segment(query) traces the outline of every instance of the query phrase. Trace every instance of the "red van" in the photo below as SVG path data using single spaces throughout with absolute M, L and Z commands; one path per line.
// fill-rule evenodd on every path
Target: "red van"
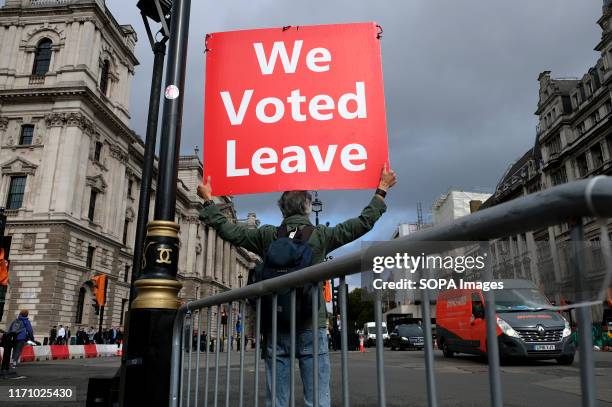
M 497 334 L 501 358 L 516 357 L 539 359 L 556 359 L 559 364 L 572 364 L 574 359 L 575 346 L 571 338 L 571 330 L 568 322 L 560 313 L 549 310 L 553 306 L 531 281 L 515 279 L 513 280 L 502 280 L 504 289 L 494 291 L 496 310 Z M 474 289 L 453 289 L 439 292 L 436 309 L 437 342 L 445 357 L 452 357 L 454 353 L 462 353 L 486 355 L 486 332 L 484 307 L 486 306 L 482 290 Z

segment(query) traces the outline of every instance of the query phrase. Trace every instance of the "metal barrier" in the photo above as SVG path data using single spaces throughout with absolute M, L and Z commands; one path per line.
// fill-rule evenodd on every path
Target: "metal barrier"
M 565 184 L 485 209 L 447 224 L 424 230 L 402 238 L 374 245 L 367 249 L 381 256 L 410 251 L 428 254 L 425 242 L 466 241 L 487 241 L 569 221 L 571 226 L 571 239 L 574 245 L 576 285 L 584 284 L 583 261 L 579 246 L 583 238 L 582 217 L 612 218 L 612 177 L 601 176 Z M 276 278 L 221 293 L 185 304 L 178 310 L 173 330 L 170 395 L 169 403 L 171 407 L 201 405 L 199 390 L 200 358 L 201 310 L 207 309 L 207 334 L 210 339 L 211 308 L 216 307 L 219 316 L 222 305 L 227 304 L 230 310 L 234 302 L 238 302 L 243 316 L 247 299 L 255 300 L 255 332 L 261 332 L 262 296 L 272 295 L 274 311 L 278 292 L 291 288 L 291 312 L 296 315 L 296 287 L 313 284 L 334 278 L 340 278 L 339 303 L 341 318 L 341 352 L 342 406 L 349 406 L 350 401 L 347 341 L 347 287 L 345 276 L 360 272 L 362 253 L 357 252 Z M 592 354 L 591 317 L 589 307 L 577 308 L 582 399 L 582 406 L 590 407 L 595 405 L 594 363 Z M 491 406 L 502 406 L 502 394 L 499 357 L 496 340 L 487 340 L 496 337 L 495 309 L 488 305 L 485 310 L 490 390 Z M 386 406 L 386 397 L 384 376 L 381 296 L 375 298 L 377 387 L 378 385 L 378 406 Z M 248 404 L 257 407 L 259 399 L 259 375 L 260 341 L 258 336 L 254 356 L 254 400 L 244 400 L 244 385 L 245 340 L 240 340 L 239 363 L 239 405 Z M 432 335 L 425 334 L 425 356 L 428 402 L 429 406 L 437 406 Z M 295 379 L 294 375 L 296 325 L 293 317 L 290 329 L 290 406 L 295 406 Z M 221 319 L 217 318 L 214 377 L 214 406 L 218 406 Z M 195 391 L 193 400 L 191 396 L 192 374 L 192 329 L 194 317 L 198 320 L 195 371 Z M 317 362 L 318 358 L 317 335 L 313 335 L 313 405 L 318 405 Z M 425 289 L 422 303 L 424 332 L 431 332 L 428 294 Z M 212 353 L 206 341 L 205 364 L 204 406 L 208 406 L 209 358 Z M 226 355 L 225 406 L 230 406 L 230 364 L 231 352 L 229 348 Z M 276 396 L 276 346 L 273 346 L 271 376 L 272 406 Z M 313 333 L 317 330 L 318 290 L 313 290 Z M 272 322 L 272 344 L 277 342 L 277 312 L 268 316 Z M 610 247 L 608 243 L 604 247 L 604 255 L 610 276 Z M 188 351 L 183 348 L 185 327 L 189 326 Z M 494 295 L 492 290 L 486 293 L 485 300 L 487 304 L 494 304 Z M 491 266 L 485 268 L 485 279 L 492 279 Z M 232 325 L 230 312 L 228 316 L 228 327 Z M 184 357 L 188 358 L 186 375 Z

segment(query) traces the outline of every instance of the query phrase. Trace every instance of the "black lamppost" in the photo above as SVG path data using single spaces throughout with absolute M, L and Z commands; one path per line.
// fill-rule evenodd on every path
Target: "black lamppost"
M 130 305 L 136 295 L 134 283 L 141 276 L 143 247 L 146 236 L 146 229 L 149 218 L 149 211 L 151 195 L 151 187 L 155 155 L 156 141 L 158 126 L 160 95 L 163 76 L 163 67 L 166 51 L 166 43 L 168 39 L 167 20 L 157 12 L 157 8 L 151 9 L 151 2 L 140 0 L 136 6 L 140 9 L 143 21 L 151 47 L 154 53 L 154 58 L 147 123 L 142 172 L 134 247 L 131 282 L 131 288 L 129 300 Z M 164 23 L 158 33 L 161 33 L 161 39 L 156 41 L 151 31 L 147 13 L 155 21 Z M 166 12 L 170 12 L 168 7 Z M 161 14 L 164 12 L 162 8 Z
M 121 384 L 121 406 L 167 406 L 169 401 L 171 348 L 174 318 L 179 305 L 178 293 L 182 285 L 177 280 L 177 263 L 179 256 L 179 225 L 175 222 L 176 190 L 180 144 L 189 21 L 191 0 L 140 0 L 137 5 L 145 16 L 161 23 L 164 35 L 169 37 L 159 154 L 159 160 L 154 220 L 148 223 L 141 265 L 137 265 L 135 271 L 140 276 L 134 283 L 136 295 L 131 304 L 127 321 L 129 331 L 122 361 Z
M 312 208 L 312 210 L 315 214 L 316 218 L 315 220 L 317 221 L 315 223 L 318 227 L 319 223 L 319 212 L 322 212 L 323 208 L 323 202 L 319 200 L 317 190 L 313 193 L 315 194 L 315 198 L 311 204 Z

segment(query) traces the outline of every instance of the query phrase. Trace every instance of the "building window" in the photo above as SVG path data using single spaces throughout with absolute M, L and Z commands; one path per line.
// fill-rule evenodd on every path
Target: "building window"
M 86 262 L 86 267 L 91 269 L 93 266 L 94 257 L 95 253 L 95 247 L 90 245 L 88 248 Z
M 85 287 L 81 287 L 79 291 L 76 313 L 74 322 L 78 324 L 82 323 L 83 311 L 84 304 L 86 293 L 86 289 Z
M 603 163 L 603 154 L 601 145 L 599 143 L 591 147 L 590 151 L 594 169 L 596 169 L 600 167 Z
M 551 174 L 551 181 L 553 186 L 565 183 L 567 182 L 567 176 L 566 172 L 565 167 L 561 167 L 561 168 Z
M 122 299 L 121 307 L 120 320 L 119 325 L 123 325 L 125 310 L 128 300 L 126 299 Z
M 585 123 L 583 122 L 582 122 L 578 125 L 577 130 L 578 128 L 578 133 L 579 135 L 583 135 L 585 133 L 586 129 Z
M 122 241 L 125 246 L 127 244 L 127 240 L 129 225 L 130 221 L 126 219 L 124 222 L 123 235 Z
M 132 196 L 133 182 L 134 181 L 130 179 L 129 181 L 128 179 L 128 183 L 127 196 L 131 198 Z
M 26 176 L 15 176 L 11 177 L 8 196 L 7 201 L 6 208 L 10 210 L 15 210 L 21 208 L 23 201 L 23 199 L 26 181 Z
M 611 101 L 607 101 L 605 104 L 605 114 L 607 114 L 611 113 L 612 109 L 612 103 Z
M 97 141 L 95 144 L 94 157 L 94 161 L 99 162 L 100 162 L 101 157 L 101 153 L 103 145 L 102 142 Z
M 89 221 L 93 222 L 94 221 L 95 209 L 98 191 L 92 190 L 90 196 L 89 208 L 88 213 L 88 217 Z
M 130 266 L 126 264 L 125 266 L 123 280 L 124 282 L 128 282 L 129 280 Z
M 43 38 L 38 44 L 35 53 L 34 63 L 32 73 L 34 75 L 45 75 L 49 69 L 52 51 L 51 49 L 52 43 L 51 39 Z
M 588 167 L 586 157 L 584 153 L 576 157 L 576 166 L 578 174 L 579 177 L 583 177 L 587 175 L 588 171 Z
M 109 71 L 110 65 L 108 60 L 104 60 L 101 70 L 100 82 L 99 86 L 102 94 L 107 95 L 108 84 L 109 78 Z
M 34 126 L 32 125 L 22 125 L 21 127 L 20 140 L 19 144 L 22 145 L 31 145 L 32 143 L 34 130 Z
M 548 150 L 550 155 L 554 154 L 555 153 L 559 153 L 561 150 L 561 141 L 559 136 L 557 136 L 552 139 L 548 145 Z

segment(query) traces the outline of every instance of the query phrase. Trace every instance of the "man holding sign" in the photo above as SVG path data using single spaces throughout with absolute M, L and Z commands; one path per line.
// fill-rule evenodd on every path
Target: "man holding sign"
M 387 192 L 397 181 L 395 173 L 387 170 L 385 165 L 382 171 L 377 189 L 374 196 L 358 217 L 347 220 L 333 227 L 322 225 L 315 226 L 307 241 L 312 253 L 312 264 L 321 263 L 328 253 L 359 238 L 372 229 L 375 223 L 386 210 L 385 197 Z M 277 239 L 277 226 L 265 225 L 257 229 L 252 229 L 231 223 L 214 203 L 210 176 L 205 184 L 198 186 L 197 193 L 205 202 L 199 216 L 205 224 L 215 229 L 221 238 L 256 254 L 264 258 L 271 243 Z M 283 217 L 282 225 L 291 230 L 313 227 L 309 219 L 312 197 L 308 191 L 288 191 L 283 193 L 278 203 Z M 296 322 L 297 335 L 296 357 L 299 361 L 306 406 L 312 406 L 312 381 L 313 377 L 312 364 L 312 320 L 305 318 Z M 330 376 L 325 301 L 320 294 L 318 323 L 319 367 L 319 405 L 325 407 L 330 406 L 329 380 Z M 277 345 L 277 369 L 276 406 L 287 407 L 289 394 L 289 369 L 293 368 L 289 363 L 290 338 L 288 332 L 279 331 Z M 270 333 L 266 331 L 267 356 L 266 361 L 267 383 L 267 400 L 269 405 L 271 398 L 271 352 Z
M 388 189 L 396 183 L 395 173 L 387 168 L 388 159 L 386 125 L 381 63 L 379 27 L 373 23 L 360 23 L 226 32 L 207 35 L 204 160 L 206 184 L 198 186 L 198 195 L 205 200 L 199 219 L 215 229 L 221 238 L 264 258 L 262 274 L 267 273 L 266 265 L 287 239 L 308 253 L 299 264 L 303 267 L 323 261 L 328 253 L 362 236 L 370 230 L 386 209 L 384 200 Z M 313 332 L 312 316 L 298 309 L 296 355 L 299 361 L 306 405 L 313 406 L 313 335 L 318 335 L 319 352 L 318 367 L 318 400 L 320 406 L 330 406 L 330 374 L 325 303 L 321 292 L 319 298 L 318 330 Z M 231 195 L 261 192 L 285 191 L 278 202 L 283 218 L 281 227 L 266 225 L 256 229 L 249 229 L 229 222 L 213 202 L 213 181 L 215 195 Z M 377 187 L 376 194 L 358 216 L 332 227 L 312 225 L 309 219 L 312 199 L 309 189 L 361 189 Z M 271 342 L 270 327 L 263 328 L 266 341 L 267 406 L 271 405 L 271 353 L 274 345 L 277 351 L 276 406 L 287 406 L 289 401 L 290 335 L 280 327 L 284 307 L 278 306 L 279 331 L 276 345 Z M 285 272 L 295 270 L 283 267 Z

